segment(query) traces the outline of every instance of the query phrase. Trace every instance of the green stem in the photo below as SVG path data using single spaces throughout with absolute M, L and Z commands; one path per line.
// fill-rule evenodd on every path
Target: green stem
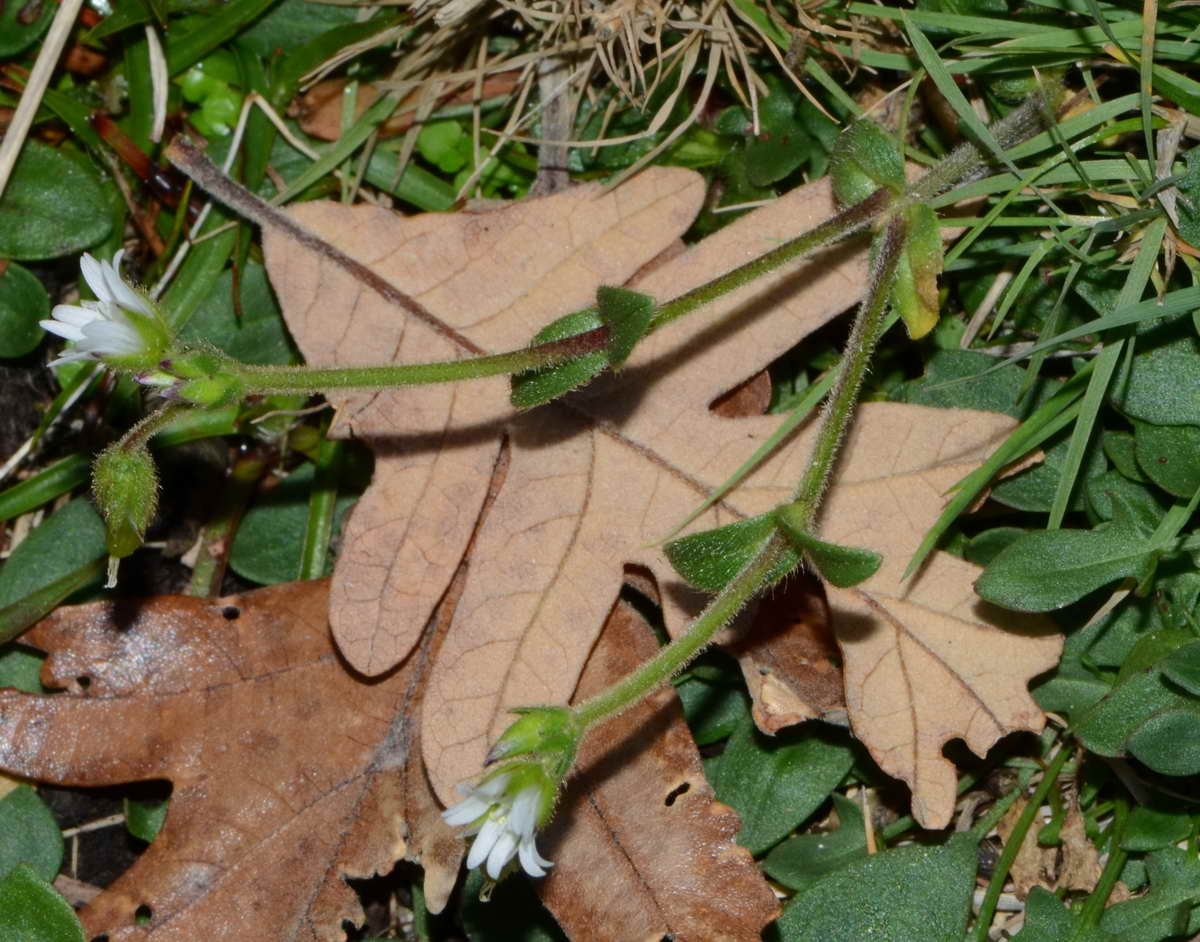
M 758 593 L 785 553 L 792 551 L 789 541 L 778 530 L 766 539 L 743 569 L 723 588 L 685 632 L 638 669 L 597 696 L 573 708 L 581 731 L 629 707 L 684 668 L 713 638 Z M 902 217 L 890 219 L 880 239 L 866 296 L 860 306 L 819 431 L 817 446 L 800 489 L 809 496 L 813 512 L 830 474 L 846 427 L 853 412 L 861 382 L 883 322 L 895 270 L 904 245 L 906 227 Z
M 337 389 L 390 387 L 462 381 L 550 367 L 605 348 L 609 338 L 608 327 L 599 327 L 568 338 L 502 354 L 430 363 L 358 367 L 259 366 L 227 361 L 230 369 L 236 372 L 247 393 L 281 393 Z
M 895 195 L 884 187 L 867 198 L 801 235 L 711 281 L 696 288 L 660 306 L 650 321 L 647 334 L 684 315 L 752 282 L 787 263 L 852 234 L 867 225 L 886 211 L 892 204 Z
M 868 291 L 853 326 L 836 380 L 824 410 L 823 423 L 807 468 L 797 488 L 795 501 L 803 510 L 803 528 L 811 531 L 814 526 L 821 498 L 827 486 L 846 430 L 853 416 L 862 382 L 885 319 L 894 275 L 905 244 L 906 226 L 902 216 L 894 216 L 888 223 L 876 244 Z
M 1109 855 L 1104 869 L 1094 889 L 1087 899 L 1080 913 L 1080 930 L 1075 935 L 1084 935 L 1086 930 L 1098 927 L 1109 897 L 1125 865 L 1128 853 L 1119 846 L 1124 832 L 1128 811 L 1128 802 L 1119 799 L 1114 808 L 1115 817 L 1110 833 Z
M 342 441 L 323 438 L 317 450 L 314 481 L 309 500 L 308 515 L 302 548 L 299 576 L 302 581 L 323 578 L 327 566 L 338 492 L 338 477 L 340 473 L 345 445 Z
M 987 942 L 991 923 L 1007 876 L 1018 854 L 1025 835 L 1049 792 L 1054 787 L 1072 751 L 1063 744 L 1046 770 L 1044 776 L 1019 817 L 1007 841 L 993 872 L 976 921 L 974 933 L 975 942 Z
M 680 671 L 708 645 L 714 635 L 731 621 L 736 614 L 753 598 L 787 546 L 784 538 L 777 533 L 767 539 L 757 553 L 745 566 L 710 602 L 685 633 L 661 649 L 657 655 L 623 679 L 591 699 L 574 707 L 573 714 L 581 732 L 635 703 Z

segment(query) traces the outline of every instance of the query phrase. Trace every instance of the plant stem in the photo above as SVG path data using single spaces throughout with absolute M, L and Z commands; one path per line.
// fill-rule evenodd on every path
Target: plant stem
M 813 530 L 822 495 L 828 484 L 840 446 L 855 410 L 861 385 L 875 346 L 881 334 L 896 268 L 905 245 L 906 227 L 903 216 L 891 218 L 876 244 L 868 291 L 850 334 L 835 383 L 824 408 L 822 425 L 808 466 L 796 490 L 795 501 L 803 509 L 803 529 Z
M 711 640 L 758 593 L 784 553 L 792 549 L 786 537 L 777 530 L 766 539 L 743 569 L 721 590 L 685 632 L 638 669 L 603 692 L 573 709 L 581 731 L 626 709 L 683 669 Z M 832 470 L 837 451 L 854 410 L 858 392 L 882 324 L 896 268 L 905 242 L 906 227 L 902 216 L 890 219 L 880 238 L 866 295 L 858 312 L 818 434 L 818 440 L 801 488 L 814 510 Z
M 224 489 L 216 515 L 204 524 L 200 537 L 200 547 L 186 594 L 201 597 L 214 597 L 219 595 L 237 527 L 254 491 L 267 468 L 267 463 L 262 454 L 252 453 L 237 458 L 229 472 L 227 485 Z
M 227 361 L 229 368 L 237 374 L 248 393 L 280 393 L 334 389 L 390 387 L 462 381 L 554 366 L 586 354 L 605 349 L 610 335 L 607 327 L 599 327 L 571 337 L 502 354 L 421 364 L 398 364 L 382 366 L 347 367 L 263 366 Z
M 1104 869 L 1095 887 L 1084 904 L 1080 913 L 1080 931 L 1077 936 L 1099 925 L 1110 895 L 1124 867 L 1128 854 L 1120 846 L 1125 828 L 1128 812 L 1128 803 L 1124 800 L 1120 800 L 1115 804 L 1113 825 L 1109 833 L 1110 837 L 1109 855 Z
M 1054 786 L 1072 751 L 1061 744 L 1059 750 L 1046 770 L 1041 782 L 1029 800 L 1010 835 L 1002 853 L 996 864 L 978 915 L 974 932 L 975 942 L 987 942 L 991 922 L 1007 876 L 1018 854 L 1025 835 L 1047 795 Z
M 784 264 L 856 232 L 884 213 L 892 204 L 895 196 L 884 187 L 867 198 L 801 235 L 711 281 L 704 284 L 660 306 L 650 321 L 647 334 L 771 272 Z
M 685 633 L 661 649 L 656 656 L 604 691 L 574 708 L 573 713 L 581 731 L 623 711 L 675 675 L 706 647 L 716 633 L 730 622 L 733 618 L 756 594 L 781 553 L 787 549 L 785 538 L 775 533 L 765 541 L 759 551 L 743 568 L 710 602 Z

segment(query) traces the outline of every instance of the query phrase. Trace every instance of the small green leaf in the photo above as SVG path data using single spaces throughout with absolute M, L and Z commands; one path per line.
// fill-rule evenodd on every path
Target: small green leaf
M 515 374 L 512 379 L 511 403 L 517 408 L 531 408 L 557 398 L 589 382 L 608 366 L 608 357 L 605 351 L 596 351 L 553 367 Z M 549 324 L 534 336 L 532 346 L 571 337 L 601 327 L 603 323 L 597 311 L 587 310 L 569 314 Z
M 4 877 L 15 867 L 21 864 L 26 865 L 43 880 L 52 881 L 61 868 L 63 857 L 63 838 L 55 818 L 33 788 L 22 784 L 0 799 L 0 833 L 5 837 L 0 843 L 0 878 Z
M 1130 942 L 1095 927 L 1084 929 L 1077 914 L 1073 913 L 1051 892 L 1042 887 L 1035 887 L 1030 891 L 1026 904 L 1025 921 L 1022 929 L 1014 938 L 1014 942 L 1111 942 Z
M 1152 769 L 1165 775 L 1188 776 L 1200 773 L 1200 702 L 1194 702 L 1178 709 L 1165 711 L 1152 715 L 1134 731 L 1127 741 L 1126 747 L 1131 754 Z
M 892 942 L 961 942 L 966 928 L 978 861 L 977 839 L 969 834 L 955 834 L 939 848 L 916 845 L 885 851 L 851 864 L 816 882 L 789 903 L 777 925 L 781 942 L 863 942 L 870 939 Z
M 1163 673 L 1170 680 L 1194 696 L 1200 696 L 1200 640 L 1181 646 L 1171 653 L 1162 664 Z
M 851 124 L 838 138 L 831 160 L 830 169 L 836 200 L 843 206 L 852 206 L 868 197 L 881 187 L 885 187 L 897 193 L 901 192 L 905 185 L 903 161 L 893 137 L 871 119 L 860 119 Z
M 37 277 L 20 265 L 10 262 L 0 278 L 0 357 L 10 358 L 23 356 L 36 348 L 44 336 L 42 328 L 38 326 L 38 321 L 49 317 L 50 311 L 49 297 Z
M 0 256 L 21 260 L 36 260 L 62 257 L 92 246 L 107 237 L 113 226 L 109 205 L 100 179 L 86 157 L 50 147 L 35 140 L 27 140 L 0 201 Z
M 1035 532 L 1021 537 L 997 556 L 976 583 L 976 592 L 986 600 L 1016 611 L 1040 612 L 1061 608 L 1114 581 L 1128 577 L 1142 579 L 1155 563 L 1155 550 L 1142 532 L 1131 524 L 1114 522 L 1089 530 L 1059 530 Z
M 1102 447 L 1105 454 L 1119 473 L 1132 481 L 1143 482 L 1147 480 L 1138 465 L 1136 456 L 1134 435 L 1129 432 L 1106 430 L 1102 437 Z
M 1170 810 L 1148 806 L 1138 806 L 1129 814 L 1120 838 L 1120 848 L 1134 852 L 1148 852 L 1174 845 L 1187 839 L 1192 830 L 1192 817 L 1186 810 L 1176 809 Z
M 597 304 L 601 321 L 609 328 L 610 336 L 607 351 L 609 366 L 615 371 L 622 366 L 645 333 L 655 309 L 655 301 L 649 296 L 620 288 L 601 286 L 597 292 Z
M 685 716 L 697 745 L 708 745 L 730 736 L 749 711 L 744 681 L 736 664 L 718 664 L 716 658 L 728 659 L 720 651 L 714 651 L 707 654 L 694 664 L 674 685 L 682 704 Z
M 970 539 L 964 550 L 963 557 L 968 561 L 980 566 L 988 566 L 998 554 L 1011 545 L 1014 541 L 1028 532 L 1018 527 L 997 527 L 983 532 Z
M 1154 852 L 1145 860 L 1151 889 L 1142 896 L 1113 905 L 1105 911 L 1100 923 L 1102 929 L 1117 936 L 1123 942 L 1159 942 L 1165 938 L 1188 937 L 1200 930 L 1196 904 L 1200 897 L 1200 861 L 1186 851 L 1173 847 Z
M 308 505 L 315 474 L 313 464 L 305 464 L 276 487 L 245 514 L 235 536 L 230 552 L 229 565 L 239 575 L 248 580 L 268 585 L 295 580 L 299 577 L 305 535 L 309 514 Z M 346 513 L 356 500 L 365 482 L 357 479 L 358 472 L 352 471 L 343 477 L 334 511 L 334 534 L 339 532 Z
M 772 849 L 763 860 L 763 868 L 768 876 L 795 892 L 804 891 L 818 880 L 843 868 L 853 862 L 867 856 L 866 837 L 861 809 L 856 802 L 835 792 L 831 795 L 840 823 L 838 829 L 831 832 L 799 835 L 786 840 Z
M 1018 510 L 1037 512 L 1050 511 L 1061 476 L 1061 471 L 1067 460 L 1070 442 L 1068 437 L 1064 435 L 1051 440 L 1053 444 L 1045 449 L 1045 457 L 1042 462 L 1001 481 L 992 489 L 992 495 L 997 501 Z M 1086 452 L 1079 478 L 1083 482 L 1107 471 L 1107 464 L 1103 451 L 1098 443 L 1093 443 Z M 1076 487 L 1070 510 L 1085 510 L 1083 487 Z
M 1155 425 L 1135 421 L 1135 452 L 1138 464 L 1147 477 L 1157 485 L 1176 497 L 1190 498 L 1200 486 L 1200 427 L 1192 425 Z
M 742 826 L 736 840 L 755 855 L 767 850 L 813 814 L 850 770 L 855 758 L 846 737 L 826 727 L 813 724 L 770 738 L 757 730 L 748 714 L 731 737 L 710 778 L 718 800 L 734 807 L 742 817 Z
M 923 204 L 916 204 L 906 210 L 908 230 L 903 253 L 898 261 L 891 299 L 893 306 L 904 322 L 911 340 L 923 337 L 935 327 L 938 321 L 940 310 L 937 280 L 943 269 L 943 252 L 941 235 L 936 216 L 932 210 Z
M 1117 512 L 1117 506 L 1124 504 L 1138 527 L 1152 531 L 1157 525 L 1166 511 L 1166 507 L 1158 498 L 1158 494 L 1146 485 L 1130 479 L 1118 471 L 1114 470 L 1088 479 L 1084 489 L 1087 505 L 1098 520 L 1112 520 Z
M 772 512 L 718 528 L 689 535 L 666 544 L 663 551 L 678 574 L 696 588 L 712 592 L 720 591 L 755 555 L 777 529 L 776 515 Z M 782 554 L 779 562 L 764 581 L 764 588 L 777 582 L 799 565 L 799 552 L 791 551 Z
M 882 555 L 869 550 L 833 544 L 820 540 L 804 529 L 799 508 L 789 503 L 776 511 L 779 524 L 795 548 L 806 554 L 823 577 L 836 587 L 844 588 L 859 584 L 873 576 L 882 564 Z
M 43 2 L 37 11 L 37 15 L 28 23 L 22 22 L 31 5 L 27 2 L 9 2 L 0 6 L 0 60 L 8 60 L 36 41 L 48 28 L 58 7 L 54 2 Z
M 145 533 L 156 512 L 158 500 L 158 476 L 154 460 L 143 443 L 125 444 L 117 441 L 100 453 L 93 467 L 93 492 L 106 524 L 108 553 L 112 558 L 123 558 L 135 552 L 144 541 Z
M 0 882 L 0 938 L 25 942 L 85 942 L 83 929 L 69 903 L 27 865 L 17 865 Z
M 299 360 L 267 278 L 264 266 L 249 260 L 240 272 L 240 310 L 233 305 L 233 278 L 231 269 L 224 271 L 213 283 L 207 295 L 180 332 L 180 338 L 189 342 L 203 341 L 214 346 L 235 359 L 254 364 L 294 364 Z
M 12 553 L 0 568 L 0 609 L 10 605 L 72 571 L 106 555 L 104 523 L 86 499 L 75 499 L 42 522 Z
M 0 648 L 0 689 L 9 688 L 37 694 L 45 693 L 45 689 L 40 681 L 40 672 L 46 656 L 41 653 L 18 644 L 7 644 Z
M 1159 425 L 1200 425 L 1200 399 L 1192 391 L 1200 387 L 1200 340 L 1189 317 L 1176 317 L 1138 332 L 1136 350 L 1128 376 L 1122 376 L 1113 389 L 1113 403 L 1128 417 Z
M 169 807 L 169 799 L 148 801 L 126 798 L 124 802 L 124 814 L 127 829 L 131 835 L 148 843 L 153 841 L 163 826 Z

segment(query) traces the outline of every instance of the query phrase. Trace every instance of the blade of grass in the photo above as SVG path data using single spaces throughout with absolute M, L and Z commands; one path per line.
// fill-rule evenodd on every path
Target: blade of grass
M 1068 507 L 1099 412 L 1113 374 L 1129 338 L 1106 342 L 1103 350 L 1095 361 L 1095 366 L 1077 418 L 1050 510 L 1046 529 L 1059 528 Z M 1119 309 L 1136 302 L 1144 292 L 1155 264 L 1166 229 L 1167 219 L 1163 215 L 1146 226 L 1138 253 L 1128 273 L 1115 307 Z
M 0 523 L 37 508 L 86 483 L 89 478 L 90 461 L 85 455 L 75 454 L 61 459 L 28 478 L 0 493 Z
M 318 579 L 324 577 L 328 563 L 329 549 L 333 528 L 335 506 L 338 492 L 338 481 L 345 449 L 344 442 L 324 438 L 319 447 L 315 463 L 315 475 L 308 506 L 308 516 L 302 546 L 302 553 L 298 578 L 302 580 Z
M 0 644 L 12 641 L 73 594 L 99 581 L 106 571 L 106 560 L 102 556 L 83 565 L 0 610 Z

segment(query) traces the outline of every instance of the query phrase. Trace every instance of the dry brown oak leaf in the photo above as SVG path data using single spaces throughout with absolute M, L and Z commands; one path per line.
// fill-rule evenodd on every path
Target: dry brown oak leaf
M 346 670 L 330 639 L 326 616 L 328 582 L 284 584 L 219 601 L 167 596 L 60 609 L 21 639 L 49 652 L 42 681 L 65 691 L 49 697 L 0 690 L 0 770 L 55 784 L 95 786 L 158 779 L 174 783 L 169 811 L 162 832 L 133 866 L 79 913 L 90 938 L 105 933 L 111 942 L 270 939 L 291 942 L 332 942 L 345 938 L 342 920 L 364 921 L 360 903 L 344 877 L 386 872 L 402 857 L 421 861 L 433 907 L 442 907 L 458 874 L 462 843 L 442 822 L 422 769 L 413 706 L 419 690 L 418 659 L 369 684 Z M 134 917 L 142 904 L 150 907 L 149 921 L 138 925 Z
M 570 939 L 576 942 L 622 940 L 701 942 L 724 940 L 759 942 L 763 928 L 778 916 L 778 902 L 747 851 L 733 841 L 741 822 L 735 810 L 716 802 L 677 697 L 667 687 L 628 710 L 583 743 L 577 765 L 547 833 L 539 838 L 540 848 L 556 863 L 537 890 Z M 652 630 L 633 607 L 622 601 L 615 605 L 580 679 L 576 700 L 595 694 L 628 673 L 655 652 L 658 646 Z
M 462 554 L 501 437 L 512 443 L 512 464 L 494 507 L 480 528 L 462 600 L 434 666 L 423 710 L 423 746 L 431 781 L 443 802 L 455 801 L 454 785 L 477 775 L 490 743 L 511 722 L 510 707 L 569 700 L 628 565 L 647 567 L 657 579 L 669 631 L 679 633 L 704 601 L 675 577 L 657 543 L 777 427 L 776 417 L 723 419 L 708 406 L 860 298 L 866 274 L 863 246 L 843 245 L 776 272 L 657 332 L 640 344 L 624 369 L 559 403 L 518 415 L 509 410 L 505 380 L 352 396 L 342 404 L 343 431 L 369 439 L 377 454 L 376 479 L 353 514 L 334 578 L 330 615 L 339 644 L 356 668 L 378 673 L 405 656 Z M 311 363 L 416 362 L 518 347 L 553 318 L 592 303 L 597 285 L 624 283 L 664 301 L 720 274 L 828 217 L 833 210 L 827 182 L 806 185 L 625 282 L 687 226 L 701 199 L 699 176 L 659 167 L 604 196 L 592 186 L 482 214 L 399 216 L 379 208 L 316 203 L 290 210 L 291 227 L 270 227 L 264 237 L 268 269 L 290 328 Z M 971 590 L 978 568 L 940 552 L 908 582 L 899 577 L 951 484 L 978 465 L 1013 426 L 1003 415 L 873 402 L 859 411 L 821 524 L 826 539 L 882 550 L 887 564 L 866 584 L 831 595 L 835 629 L 844 657 L 850 722 L 882 767 L 911 785 L 915 816 L 928 828 L 948 824 L 954 801 L 954 768 L 940 751 L 947 740 L 960 736 L 979 754 L 1010 730 L 1040 729 L 1044 718 L 1027 692 L 1027 680 L 1056 663 L 1061 641 L 1044 623 L 1018 619 L 980 604 Z M 702 530 L 767 510 L 788 498 L 816 435 L 811 423 L 691 527 Z M 345 256 L 370 268 L 366 279 Z

